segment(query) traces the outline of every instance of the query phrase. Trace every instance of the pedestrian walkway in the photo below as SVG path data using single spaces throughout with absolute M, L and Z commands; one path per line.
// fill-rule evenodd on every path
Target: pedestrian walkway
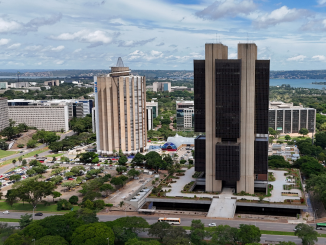
M 210 208 L 208 212 L 207 217 L 224 218 L 233 218 L 235 213 L 236 207 L 236 199 L 227 198 L 219 196 L 221 197 L 219 198 L 213 198 Z

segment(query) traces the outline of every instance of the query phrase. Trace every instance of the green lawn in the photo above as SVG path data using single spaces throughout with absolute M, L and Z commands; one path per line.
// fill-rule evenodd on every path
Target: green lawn
M 9 218 L 0 218 L 0 222 L 19 222 L 19 219 Z
M 45 156 L 48 157 L 58 157 L 64 155 L 64 153 L 59 153 L 57 154 L 52 154 Z
M 44 147 L 44 148 L 28 153 L 22 156 L 24 160 L 24 158 L 26 158 L 34 156 L 34 155 L 42 153 L 48 150 L 48 147 Z M 8 160 L 1 163 L 0 166 L 5 165 L 12 163 L 12 161 L 13 159 L 9 160 Z M 15 159 L 18 160 L 18 159 L 19 158 Z M 17 151 L 16 153 L 18 153 Z
M 8 204 L 7 203 L 2 201 L 1 203 L 0 201 L 0 210 L 25 211 L 27 211 L 32 212 L 33 210 L 32 205 L 28 203 L 22 204 L 24 203 L 17 203 L 13 204 L 13 207 L 12 207 Z M 69 212 L 70 210 L 61 211 L 57 211 L 57 205 L 55 204 L 53 204 L 49 206 L 44 206 L 44 204 L 40 203 L 42 204 L 38 204 L 36 210 L 35 208 L 35 212 L 61 212 L 59 213 L 65 212 Z M 73 206 L 74 210 L 77 210 L 81 208 L 78 206 Z
M 18 153 L 18 151 L 8 151 L 0 150 L 0 158 L 4 158 Z

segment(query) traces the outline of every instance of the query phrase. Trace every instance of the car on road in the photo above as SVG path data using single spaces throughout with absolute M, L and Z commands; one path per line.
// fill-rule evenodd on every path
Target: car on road
M 35 216 L 43 216 L 43 213 L 39 212 L 40 213 L 35 213 Z
M 212 227 L 216 227 L 216 223 L 211 223 L 207 226 Z
M 4 214 L 9 214 L 9 211 L 7 210 L 2 213 Z

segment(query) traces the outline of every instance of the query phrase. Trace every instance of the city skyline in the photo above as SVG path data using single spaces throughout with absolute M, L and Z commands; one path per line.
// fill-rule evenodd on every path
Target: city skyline
M 128 0 L 114 1 L 94 1 L 50 0 L 45 4 L 40 1 L 27 2 L 19 0 L 15 1 L 3 0 L 0 4 L 3 13 L 0 17 L 0 40 L 1 56 L 0 63 L 3 69 L 52 69 L 104 69 L 114 65 L 117 57 L 121 56 L 133 70 L 142 69 L 192 69 L 192 60 L 204 58 L 202 43 L 222 42 L 230 47 L 228 58 L 233 60 L 236 56 L 236 43 L 255 42 L 260 48 L 257 59 L 271 59 L 271 70 L 323 69 L 326 61 L 323 33 L 326 29 L 326 20 L 322 17 L 325 10 L 326 0 L 319 0 L 308 2 L 301 2 L 289 0 L 277 3 L 260 0 L 224 0 L 220 1 L 178 0 L 174 1 L 166 0 L 155 1 L 141 0 L 136 3 Z

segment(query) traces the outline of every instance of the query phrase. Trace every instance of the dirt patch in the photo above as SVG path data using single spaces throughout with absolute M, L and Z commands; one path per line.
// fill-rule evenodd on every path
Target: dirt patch
M 36 132 L 36 130 L 29 130 L 29 131 L 22 133 L 22 135 L 18 138 L 16 140 L 14 144 L 11 149 L 20 149 L 22 148 L 18 148 L 19 143 L 20 144 L 24 144 L 24 148 L 26 148 L 26 145 L 29 140 L 33 138 L 32 137 Z

